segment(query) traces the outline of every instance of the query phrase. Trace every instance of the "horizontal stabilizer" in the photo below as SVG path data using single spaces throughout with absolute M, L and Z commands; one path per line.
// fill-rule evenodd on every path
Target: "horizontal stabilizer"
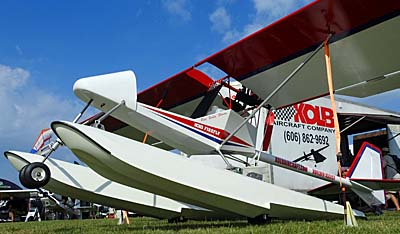
M 377 180 L 371 179 L 349 179 L 365 186 L 374 190 L 385 190 L 396 191 L 400 191 L 400 180 L 384 179 L 375 179 Z
M 51 138 L 53 133 L 51 129 L 49 128 L 44 128 L 46 129 L 42 129 L 30 152 L 32 153 L 36 153 L 41 151 L 44 147 L 46 143 L 50 141 Z
M 358 153 L 354 159 L 352 164 L 348 172 L 348 176 L 352 179 L 383 179 L 382 160 L 381 156 L 381 152 L 379 148 L 367 142 L 364 142 L 361 147 Z
M 352 164 L 350 168 L 348 173 L 351 181 L 357 182 L 353 179 L 360 179 L 365 181 L 374 180 L 383 180 L 382 160 L 381 153 L 380 149 L 373 145 L 367 142 L 364 142 L 361 147 Z M 383 190 L 378 190 L 368 187 L 373 190 L 375 190 L 371 192 L 361 191 L 359 189 L 352 187 L 352 190 L 362 199 L 370 206 L 382 204 L 385 204 L 385 194 Z
M 397 181 L 383 179 L 381 152 L 377 147 L 364 141 L 347 174 L 350 178 L 352 186 L 350 187 L 351 191 L 355 193 L 365 202 L 370 206 L 385 204 L 385 195 L 383 189 L 400 188 L 400 183 Z M 327 198 L 337 198 L 340 192 L 339 187 L 332 183 L 330 183 L 310 191 L 307 193 L 315 196 Z

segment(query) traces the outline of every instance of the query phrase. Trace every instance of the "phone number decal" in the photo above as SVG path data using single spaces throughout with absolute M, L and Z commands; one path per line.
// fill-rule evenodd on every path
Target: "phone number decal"
M 302 133 L 294 131 L 291 131 L 285 130 L 283 136 L 285 143 L 292 142 L 298 143 L 299 144 L 303 143 L 316 144 L 326 145 L 329 144 L 329 140 L 328 136 L 321 135 L 317 134 L 306 133 Z

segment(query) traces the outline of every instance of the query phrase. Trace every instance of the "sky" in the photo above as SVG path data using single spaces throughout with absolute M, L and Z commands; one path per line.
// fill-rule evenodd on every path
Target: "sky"
M 208 0 L 204 1 L 186 0 L 133 1 L 125 0 L 113 1 L 91 0 L 79 1 L 75 0 L 61 1 L 40 0 L 36 1 L 2 0 L 0 4 L 0 137 L 0 152 L 11 150 L 29 151 L 41 129 L 47 127 L 55 120 L 72 120 L 84 105 L 72 92 L 73 83 L 79 78 L 130 69 L 135 72 L 139 91 L 144 89 L 175 74 L 236 41 L 309 3 L 311 0 Z M 359 101 L 394 111 L 400 111 L 398 102 L 400 95 L 397 90 L 386 94 L 360 100 Z M 0 178 L 5 178 L 18 183 L 18 174 L 4 157 L 0 157 Z M 71 161 L 75 158 L 66 149 L 56 152 L 54 157 Z M 89 115 L 97 112 L 91 109 Z

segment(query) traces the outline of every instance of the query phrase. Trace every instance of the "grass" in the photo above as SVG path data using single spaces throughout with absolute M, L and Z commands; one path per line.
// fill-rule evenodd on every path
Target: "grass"
M 133 218 L 130 225 L 117 225 L 117 220 L 63 220 L 25 223 L 0 223 L 0 233 L 26 234 L 57 233 L 86 233 L 90 234 L 111 233 L 174 233 L 267 233 L 358 233 L 366 234 L 373 233 L 396 233 L 400 231 L 400 226 L 398 223 L 400 216 L 400 212 L 388 212 L 381 216 L 368 215 L 368 220 L 362 220 L 358 219 L 359 227 L 345 227 L 342 220 L 328 221 L 286 221 L 274 220 L 271 224 L 256 226 L 247 224 L 247 221 L 190 221 L 183 223 L 171 224 L 164 220 L 160 220 L 148 218 Z

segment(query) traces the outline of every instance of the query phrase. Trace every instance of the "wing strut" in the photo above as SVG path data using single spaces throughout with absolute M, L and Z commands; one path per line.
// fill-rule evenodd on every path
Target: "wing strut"
M 104 126 L 100 123 L 104 120 L 109 116 L 116 110 L 120 107 L 126 104 L 125 100 L 122 100 L 121 102 L 112 108 L 107 112 L 96 120 L 95 121 L 93 126 L 96 128 L 100 128 L 104 130 Z
M 351 128 L 353 126 L 367 117 L 368 116 L 363 116 L 361 117 L 348 126 L 346 127 L 342 130 L 341 131 L 340 133 L 342 133 L 347 130 Z
M 341 165 L 341 161 L 342 155 L 340 151 L 341 139 L 339 124 L 337 113 L 336 105 L 334 97 L 334 92 L 332 72 L 331 65 L 329 45 L 329 37 L 324 42 L 324 49 L 327 77 L 329 91 L 330 99 L 332 107 L 334 120 L 335 133 L 336 143 L 336 152 L 338 169 L 339 177 L 339 184 L 341 188 L 342 199 L 344 206 L 344 217 L 345 223 L 349 226 L 353 226 L 351 222 L 349 222 L 348 215 L 348 210 L 352 211 L 350 205 L 347 205 L 346 196 L 346 187 L 342 184 Z
M 165 91 L 162 98 L 160 99 L 155 107 L 157 108 L 161 107 L 160 106 L 164 101 L 164 99 L 166 95 L 167 91 Z M 149 133 L 150 132 L 146 132 L 143 139 L 142 143 L 146 143 Z
M 19 172 L 19 178 L 22 185 L 30 189 L 42 187 L 46 185 L 50 181 L 51 173 L 48 167 L 44 162 L 48 159 L 53 152 L 63 145 L 62 141 L 58 137 L 55 142 L 49 143 L 49 151 L 42 152 L 41 155 L 45 156 L 42 162 L 36 162 L 30 163 L 21 168 Z M 81 117 L 93 101 L 91 98 L 86 105 L 82 110 L 75 118 L 73 121 L 74 123 L 78 122 Z
M 257 108 L 255 108 L 253 112 L 243 120 L 243 122 L 231 133 L 224 140 L 220 145 L 219 148 L 218 153 L 224 144 L 225 144 L 243 127 L 250 118 L 254 117 L 255 114 L 264 106 L 268 109 L 268 113 L 272 107 L 269 105 L 267 105 L 267 103 L 281 88 L 287 84 L 287 82 L 291 80 L 314 56 L 324 45 L 325 41 L 319 45 L 311 54 L 306 57 L 304 61 L 297 66 L 276 88 L 269 94 L 269 96 L 260 103 Z M 331 34 L 327 37 L 326 41 L 327 41 L 331 38 Z
M 208 110 L 217 96 L 222 87 L 222 84 L 220 84 L 207 92 L 204 96 L 200 102 L 200 103 L 193 112 L 190 118 L 198 118 L 203 116 L 206 115 Z
M 333 80 L 331 66 L 330 53 L 328 41 L 329 37 L 328 39 L 324 41 L 324 48 L 325 58 L 327 77 L 328 85 L 330 97 L 330 99 L 333 111 L 333 112 L 336 142 L 336 152 L 338 156 L 340 153 L 340 147 L 341 139 L 339 125 L 337 114 L 336 106 L 334 97 L 334 93 Z M 341 174 L 339 169 L 339 175 Z
M 42 162 L 43 163 L 47 160 L 54 151 L 57 150 L 58 147 L 62 145 L 62 144 L 61 140 L 57 138 L 57 139 L 54 143 L 49 146 L 50 147 L 50 151 L 45 157 Z M 85 111 L 86 111 L 93 101 L 93 99 L 90 99 L 89 101 L 77 116 L 74 118 L 73 123 L 77 123 Z

